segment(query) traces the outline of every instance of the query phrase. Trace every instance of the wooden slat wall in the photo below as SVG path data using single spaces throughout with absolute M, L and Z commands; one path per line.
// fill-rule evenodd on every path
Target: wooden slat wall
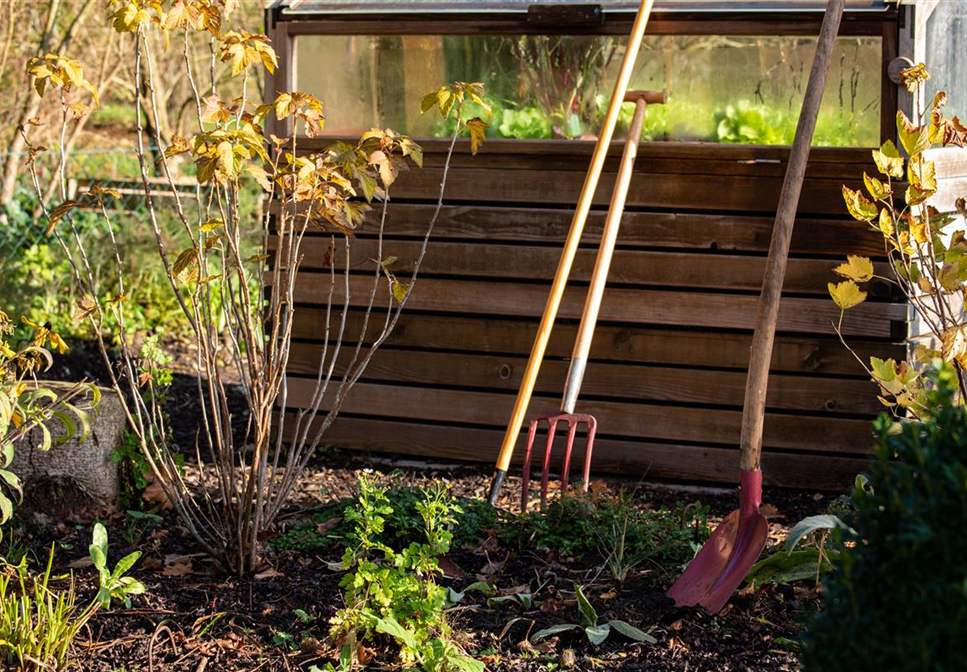
M 641 147 L 579 408 L 600 420 L 594 465 L 598 470 L 733 483 L 737 473 L 737 444 L 752 325 L 779 191 L 788 155 L 787 149 L 658 143 Z M 587 143 L 495 141 L 474 158 L 460 145 L 452 163 L 446 198 L 421 275 L 395 333 L 380 350 L 324 441 L 338 446 L 492 462 L 512 406 L 592 149 Z M 887 273 L 880 239 L 845 216 L 839 187 L 874 169 L 866 150 L 814 150 L 804 188 L 781 310 L 767 406 L 763 468 L 770 485 L 836 489 L 850 483 L 870 448 L 869 420 L 879 411 L 875 388 L 831 330 L 840 313 L 828 297 L 825 283 L 836 280 L 830 269 L 849 252 L 874 256 L 879 274 Z M 607 165 L 565 297 L 530 411 L 553 411 L 558 404 L 620 150 L 616 145 Z M 314 386 L 330 286 L 329 237 L 317 233 L 305 241 L 290 369 L 289 413 L 304 406 Z M 443 145 L 429 141 L 424 169 L 404 172 L 394 190 L 382 255 L 399 257 L 393 269 L 403 279 L 412 268 L 442 173 Z M 846 314 L 841 327 L 860 358 L 902 356 L 908 310 L 888 284 L 873 282 L 868 302 Z M 354 241 L 347 336 L 358 338 L 377 254 L 371 224 Z M 338 281 L 331 293 L 340 306 L 346 291 Z

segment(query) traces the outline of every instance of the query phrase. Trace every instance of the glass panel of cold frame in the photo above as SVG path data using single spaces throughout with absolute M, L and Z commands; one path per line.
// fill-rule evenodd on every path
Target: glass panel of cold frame
M 300 36 L 296 38 L 296 88 L 317 95 L 325 103 L 327 134 L 355 134 L 374 126 L 388 127 L 418 137 L 439 137 L 451 134 L 454 122 L 442 122 L 437 115 L 420 115 L 421 96 L 448 81 L 483 81 L 493 113 L 489 135 L 503 138 L 592 139 L 604 116 L 624 49 L 625 37 L 601 36 L 360 36 Z M 642 139 L 778 145 L 791 145 L 816 43 L 813 37 L 771 36 L 677 36 L 649 36 L 644 41 L 631 82 L 631 89 L 666 90 L 670 95 L 667 105 L 648 107 Z M 839 37 L 813 143 L 822 146 L 875 146 L 879 144 L 881 48 L 880 37 Z M 624 104 L 618 131 L 621 135 L 630 122 L 634 105 Z M 482 112 L 471 105 L 464 115 L 475 116 Z

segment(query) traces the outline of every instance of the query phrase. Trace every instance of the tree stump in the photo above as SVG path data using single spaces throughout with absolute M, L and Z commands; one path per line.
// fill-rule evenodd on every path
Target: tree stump
M 33 510 L 49 514 L 56 514 L 70 510 L 111 508 L 116 504 L 118 493 L 118 464 L 111 460 L 111 454 L 121 443 L 126 420 L 121 403 L 114 391 L 101 387 L 101 398 L 96 408 L 90 410 L 91 431 L 85 441 L 80 441 L 79 433 L 59 446 L 55 438 L 64 436 L 65 431 L 56 419 L 47 424 L 55 441 L 48 451 L 41 450 L 43 440 L 41 429 L 35 428 L 14 446 L 15 455 L 10 470 L 22 480 L 24 493 L 23 505 Z M 84 409 L 89 408 L 91 394 L 88 390 L 72 402 Z M 64 387 L 64 383 L 41 383 L 54 390 Z

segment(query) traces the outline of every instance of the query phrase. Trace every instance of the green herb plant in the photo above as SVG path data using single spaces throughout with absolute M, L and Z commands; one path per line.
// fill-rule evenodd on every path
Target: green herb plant
M 30 672 L 51 669 L 63 669 L 66 664 L 70 647 L 76 635 L 99 609 L 109 609 L 113 599 L 121 600 L 130 607 L 130 597 L 144 592 L 144 585 L 126 574 L 140 557 L 140 552 L 131 553 L 120 560 L 111 571 L 107 563 L 108 539 L 104 526 L 96 523 L 89 554 L 99 575 L 99 590 L 89 604 L 83 608 L 78 604 L 76 587 L 72 576 L 65 589 L 54 588 L 53 564 L 54 548 L 52 544 L 45 571 L 35 576 L 29 572 L 25 559 L 16 565 L 5 564 L 0 573 L 0 662 L 14 669 Z
M 359 644 L 386 636 L 398 647 L 399 660 L 404 666 L 417 665 L 426 672 L 483 672 L 484 665 L 468 656 L 451 639 L 451 629 L 444 615 L 448 591 L 436 583 L 436 577 L 442 574 L 438 559 L 449 552 L 453 536 L 451 530 L 461 509 L 453 502 L 446 486 L 439 484 L 423 489 L 423 499 L 416 506 L 426 537 L 423 543 L 412 542 L 404 548 L 397 550 L 379 540 L 387 520 L 394 513 L 384 487 L 364 476 L 358 482 L 359 493 L 355 505 L 346 509 L 345 519 L 354 526 L 342 561 L 348 572 L 339 585 L 345 590 L 345 605 L 332 620 L 332 636 L 342 646 L 341 669 L 352 665 Z
M 535 632 L 530 639 L 535 642 L 548 637 L 571 631 L 583 631 L 590 643 L 595 646 L 603 643 L 613 631 L 636 642 L 655 644 L 657 639 L 624 621 L 615 619 L 601 624 L 597 613 L 586 597 L 581 586 L 576 585 L 575 589 L 580 617 L 580 623 L 568 623 L 555 625 Z

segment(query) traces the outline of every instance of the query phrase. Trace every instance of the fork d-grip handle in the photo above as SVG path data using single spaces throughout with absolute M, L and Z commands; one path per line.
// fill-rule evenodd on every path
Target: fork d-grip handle
M 636 105 L 608 210 L 581 320 L 571 357 L 561 408 L 562 413 L 573 414 L 583 381 L 589 353 L 611 263 L 639 144 L 647 100 L 663 103 L 666 97 L 663 92 L 637 91 L 627 93 L 625 100 L 633 100 Z
M 525 413 L 528 406 L 575 255 L 579 244 L 621 108 L 652 8 L 655 0 L 641 0 L 638 11 L 615 84 L 613 95 L 602 127 L 582 189 L 544 311 L 499 453 L 488 499 L 491 504 L 495 504 L 523 423 Z
M 756 471 L 760 469 L 760 462 L 767 386 L 782 288 L 793 230 L 811 143 L 824 90 L 832 52 L 842 17 L 845 0 L 829 0 L 820 32 L 816 51 L 781 192 L 756 316 L 744 402 L 740 442 L 740 470 L 745 471 Z

